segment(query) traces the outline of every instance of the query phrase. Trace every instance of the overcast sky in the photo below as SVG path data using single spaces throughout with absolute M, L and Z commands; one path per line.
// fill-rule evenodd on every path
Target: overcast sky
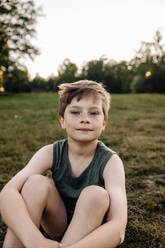
M 37 6 L 41 4 L 44 16 L 38 19 L 38 23 L 36 27 L 37 33 L 37 38 L 33 43 L 40 49 L 41 55 L 35 57 L 33 63 L 29 60 L 25 62 L 31 76 L 34 77 L 38 73 L 45 78 L 52 74 L 57 75 L 58 66 L 62 63 L 65 58 L 69 58 L 72 62 L 76 63 L 79 68 L 83 65 L 83 63 L 93 59 L 98 59 L 103 55 L 110 59 L 114 59 L 118 62 L 122 60 L 128 60 L 134 57 L 135 51 L 140 47 L 141 41 L 151 41 L 157 29 L 160 29 L 165 41 L 165 0 L 34 0 Z

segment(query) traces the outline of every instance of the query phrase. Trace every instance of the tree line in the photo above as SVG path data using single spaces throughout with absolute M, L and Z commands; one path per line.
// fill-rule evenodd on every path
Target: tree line
M 35 26 L 37 19 L 41 14 L 41 10 L 35 7 L 33 0 L 0 0 L 0 86 L 4 86 L 6 92 L 29 92 L 36 91 L 40 92 L 45 91 L 58 91 L 58 85 L 62 83 L 69 83 L 83 79 L 93 80 L 103 83 L 108 91 L 112 93 L 165 93 L 165 52 L 163 42 L 163 38 L 159 30 L 157 30 L 151 42 L 142 41 L 139 50 L 135 52 L 135 56 L 129 61 L 125 61 L 117 62 L 104 56 L 96 60 L 92 60 L 87 62 L 80 68 L 74 63 L 67 58 L 59 66 L 57 76 L 52 75 L 46 79 L 41 77 L 40 75 L 36 75 L 34 79 L 30 80 L 28 69 L 24 66 L 22 66 L 21 59 L 23 57 L 28 57 L 32 58 L 40 52 L 31 42 L 31 38 L 36 34 Z

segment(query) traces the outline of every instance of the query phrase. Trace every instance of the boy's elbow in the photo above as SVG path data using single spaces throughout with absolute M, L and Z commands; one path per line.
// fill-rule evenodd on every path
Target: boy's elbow
M 125 239 L 126 227 L 126 223 L 123 224 L 119 221 L 116 222 L 117 231 L 119 239 L 119 245 L 123 243 Z
M 111 227 L 109 231 L 110 233 L 112 229 L 114 232 L 113 231 L 114 235 L 115 240 L 116 238 L 117 244 L 115 245 L 119 245 L 123 243 L 125 239 L 126 228 L 126 224 L 121 223 L 121 221 L 117 220 L 112 220 L 112 219 L 109 221 L 108 222 Z
M 7 191 L 3 188 L 0 193 L 0 212 L 2 215 L 2 208 L 5 197 L 5 193 L 6 195 L 5 191 Z
M 0 194 L 0 205 L 1 207 L 1 203 L 4 197 L 4 194 L 6 194 L 6 186 L 4 186 L 1 191 Z
M 127 221 L 125 224 L 124 222 L 124 226 L 123 224 L 122 226 L 120 222 L 120 229 L 119 233 L 120 237 L 120 244 L 122 244 L 124 242 L 125 238 L 126 229 L 127 225 Z
M 126 230 L 124 229 L 125 230 L 121 230 L 120 233 L 120 244 L 122 244 L 124 242 L 125 238 L 125 234 Z
M 5 197 L 5 195 L 6 195 L 8 190 L 7 190 L 6 186 L 4 186 L 1 191 L 0 194 L 0 207 Z
M 14 189 L 9 187 L 8 187 L 6 184 L 2 190 L 1 189 L 0 196 L 0 209 L 1 211 L 1 207 L 5 204 L 6 200 L 8 200 L 8 194 L 9 196 L 11 191 L 12 193 Z

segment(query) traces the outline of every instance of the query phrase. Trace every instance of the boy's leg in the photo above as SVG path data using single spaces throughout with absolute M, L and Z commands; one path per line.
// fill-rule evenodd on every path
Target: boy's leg
M 24 200 L 31 218 L 37 227 L 39 228 L 41 223 L 45 230 L 51 238 L 58 238 L 64 231 L 66 227 L 67 217 L 65 207 L 61 198 L 52 181 L 45 176 L 39 175 L 32 175 L 25 183 L 22 189 L 21 194 Z M 7 247 L 17 248 L 24 247 L 19 240 L 12 231 L 8 229 L 5 239 L 4 243 L 3 248 L 9 248 Z
M 95 229 L 102 224 L 105 215 L 110 205 L 110 201 L 109 196 L 107 192 L 104 188 L 97 186 L 87 186 L 81 193 L 76 205 L 74 214 L 70 224 L 64 235 L 64 236 L 61 242 L 70 245 L 78 241 L 84 237 L 89 233 Z

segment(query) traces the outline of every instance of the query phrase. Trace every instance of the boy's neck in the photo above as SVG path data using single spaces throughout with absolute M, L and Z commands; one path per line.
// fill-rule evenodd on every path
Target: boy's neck
M 98 140 L 96 140 L 86 143 L 88 142 L 83 143 L 85 142 L 78 142 L 73 140 L 69 138 L 68 139 L 68 147 L 69 153 L 75 156 L 90 156 L 94 154 L 97 146 Z

